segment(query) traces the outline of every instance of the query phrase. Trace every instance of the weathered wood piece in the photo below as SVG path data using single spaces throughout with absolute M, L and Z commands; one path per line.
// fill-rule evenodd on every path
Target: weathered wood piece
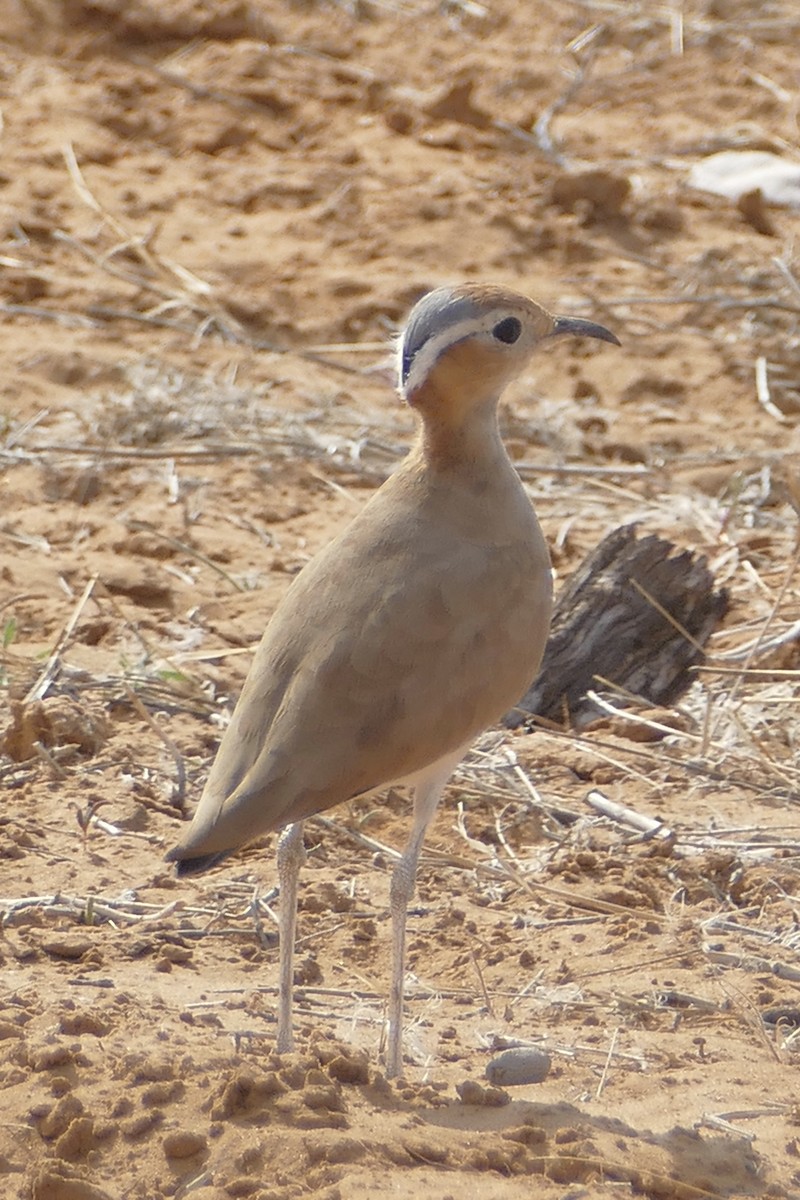
M 567 581 L 557 600 L 550 637 L 538 677 L 519 705 L 504 717 L 505 726 L 517 728 L 531 713 L 578 729 L 601 714 L 586 694 L 588 689 L 602 690 L 599 676 L 656 705 L 670 705 L 693 681 L 689 668 L 704 658 L 701 648 L 728 610 L 729 598 L 726 589 L 717 589 L 706 559 L 653 534 L 639 539 L 635 525 L 625 525 L 609 534 Z M 657 606 L 673 617 L 674 625 Z M 676 625 L 691 635 L 688 640 Z

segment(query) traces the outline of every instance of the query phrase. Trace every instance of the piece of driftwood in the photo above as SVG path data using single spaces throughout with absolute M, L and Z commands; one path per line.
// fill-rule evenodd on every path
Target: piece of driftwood
M 638 538 L 635 524 L 617 528 L 603 540 L 568 580 L 557 600 L 550 637 L 538 677 L 520 703 L 504 717 L 504 725 L 515 729 L 532 714 L 578 729 L 601 714 L 585 693 L 591 689 L 602 692 L 604 679 L 656 706 L 667 706 L 686 690 L 693 678 L 688 669 L 703 659 L 702 647 L 728 610 L 729 597 L 726 589 L 717 589 L 706 559 L 655 535 Z

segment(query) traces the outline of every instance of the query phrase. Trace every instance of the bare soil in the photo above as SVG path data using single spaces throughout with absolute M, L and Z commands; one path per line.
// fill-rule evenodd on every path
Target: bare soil
M 796 766 L 798 415 L 799 212 L 691 191 L 687 173 L 703 155 L 737 147 L 797 155 L 799 11 L 793 1 L 687 0 L 673 6 L 588 0 L 306 3 L 283 0 L 0 0 L 0 273 L 0 911 L 0 1195 L 28 1200 L 433 1198 L 800 1197 L 798 771 Z M 262 629 L 291 577 L 353 514 L 404 453 L 414 425 L 393 394 L 389 334 L 427 287 L 466 279 L 506 282 L 559 311 L 598 319 L 619 333 L 623 350 L 578 341 L 550 346 L 509 393 L 503 428 L 549 538 L 560 583 L 608 531 L 630 521 L 707 557 L 731 608 L 690 691 L 669 711 L 605 712 L 588 731 L 490 732 L 452 781 L 424 853 L 411 925 L 406 1078 L 387 1084 L 380 1067 L 388 973 L 388 874 L 408 828 L 408 798 L 356 802 L 309 824 L 301 897 L 297 1054 L 273 1054 L 277 962 L 270 839 L 195 881 L 178 883 L 162 858 L 194 804 Z M 553 1066 L 543 1083 L 496 1088 L 484 1075 L 498 1049 L 518 1041 L 548 1048 Z M 649 835 L 590 806 L 591 791 L 664 824 Z

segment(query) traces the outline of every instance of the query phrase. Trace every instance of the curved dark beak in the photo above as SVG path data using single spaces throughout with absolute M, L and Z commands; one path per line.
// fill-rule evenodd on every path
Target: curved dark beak
M 619 339 L 610 331 L 601 325 L 581 318 L 564 316 L 554 318 L 554 326 L 550 336 L 568 335 L 589 337 L 601 340 L 616 345 L 621 345 Z

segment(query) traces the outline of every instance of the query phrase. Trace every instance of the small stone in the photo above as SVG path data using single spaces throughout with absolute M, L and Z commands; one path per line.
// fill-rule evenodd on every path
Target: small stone
M 526 1146 L 540 1146 L 546 1142 L 547 1138 L 546 1131 L 542 1127 L 534 1125 L 523 1125 L 504 1131 L 501 1135 L 504 1139 L 522 1144 Z
M 176 1070 L 174 1062 L 169 1058 L 163 1058 L 142 1056 L 132 1059 L 129 1064 L 131 1080 L 134 1084 L 147 1082 L 152 1083 L 173 1080 L 176 1076 Z
M 384 113 L 384 119 L 387 126 L 392 131 L 402 135 L 406 135 L 410 133 L 414 126 L 414 120 L 413 116 L 407 109 L 398 107 L 387 109 Z
M 107 1035 L 110 1031 L 111 1027 L 109 1023 L 96 1013 L 89 1010 L 80 1011 L 62 1015 L 59 1025 L 61 1033 L 76 1035 L 89 1034 L 99 1038 Z
M 567 1145 L 579 1141 L 582 1135 L 581 1131 L 574 1127 L 573 1126 L 563 1127 L 556 1131 L 554 1138 L 554 1142 L 558 1145 Z
M 510 1103 L 510 1096 L 499 1087 L 484 1087 L 476 1081 L 468 1079 L 456 1086 L 456 1091 L 463 1104 L 486 1107 L 500 1107 Z
M 368 1154 L 368 1149 L 363 1139 L 345 1136 L 329 1142 L 313 1141 L 309 1140 L 306 1147 L 309 1163 L 313 1166 L 323 1162 L 340 1164 L 353 1163 L 358 1161 Z
M 456 1086 L 456 1091 L 458 1094 L 458 1099 L 464 1104 L 483 1104 L 483 1087 L 473 1079 L 465 1079 L 463 1083 Z
M 412 1159 L 425 1164 L 443 1164 L 447 1162 L 449 1157 L 449 1150 L 445 1142 L 437 1142 L 430 1138 L 417 1136 L 404 1138 L 402 1144 Z
M 306 1087 L 302 1093 L 302 1099 L 307 1107 L 314 1110 L 326 1110 L 330 1112 L 341 1112 L 344 1108 L 344 1103 L 339 1091 L 335 1085 L 330 1084 L 326 1087 L 318 1086 Z
M 545 1052 L 536 1048 L 516 1048 L 505 1051 L 487 1063 L 485 1074 L 490 1083 L 503 1086 L 517 1086 L 540 1083 L 548 1076 L 551 1066 L 550 1056 Z
M 184 946 L 178 944 L 166 943 L 161 947 L 160 956 L 174 964 L 184 964 L 190 962 L 193 956 L 193 951 L 191 947 Z
M 103 584 L 112 594 L 125 596 L 141 607 L 157 609 L 172 609 L 174 598 L 172 588 L 148 565 L 142 565 L 130 562 L 120 562 L 115 571 L 104 574 Z
M 94 1146 L 95 1142 L 94 1133 L 94 1122 L 90 1117 L 81 1116 L 73 1120 L 67 1129 L 57 1140 L 55 1144 L 56 1155 L 64 1161 L 73 1161 L 85 1157 Z
M 158 1110 L 152 1109 L 144 1113 L 121 1122 L 120 1129 L 124 1137 L 131 1139 L 137 1139 L 147 1133 L 163 1120 L 163 1114 Z
M 260 1190 L 261 1180 L 247 1176 L 241 1176 L 232 1180 L 225 1185 L 225 1190 L 229 1197 L 246 1197 L 251 1195 Z
M 282 1095 L 286 1090 L 285 1086 L 278 1077 L 275 1072 L 268 1072 L 262 1075 L 258 1075 L 254 1078 L 253 1085 L 253 1094 L 260 1098 L 268 1098 L 274 1096 Z
M 207 1139 L 202 1135 L 193 1131 L 185 1130 L 178 1130 L 170 1133 L 165 1136 L 162 1143 L 165 1155 L 169 1158 L 180 1159 L 188 1158 L 207 1149 Z
M 112 1200 L 110 1193 L 86 1180 L 65 1174 L 63 1164 L 48 1164 L 40 1169 L 32 1181 L 31 1195 L 33 1200 L 96 1200 Z
M 307 1057 L 295 1052 L 279 1056 L 279 1077 L 291 1090 L 298 1090 L 304 1086 L 308 1070 L 317 1065 Z
M 83 1115 L 84 1110 L 82 1102 L 74 1094 L 69 1093 L 57 1101 L 43 1118 L 39 1127 L 41 1137 L 48 1140 L 60 1138 L 67 1130 L 74 1120 Z
M 180 1080 L 174 1080 L 170 1082 L 157 1082 L 146 1088 L 141 1095 L 141 1103 L 146 1107 L 159 1107 L 182 1097 L 185 1092 L 185 1087 Z
M 632 190 L 629 178 L 596 168 L 570 174 L 564 174 L 555 179 L 550 188 L 550 200 L 557 206 L 566 211 L 574 211 L 584 205 L 593 218 L 606 218 L 619 216 Z
M 42 942 L 42 949 L 51 956 L 73 961 L 79 960 L 93 948 L 93 944 L 91 940 L 85 937 L 75 936 L 50 937 Z
M 366 1054 L 358 1055 L 340 1055 L 331 1060 L 327 1065 L 328 1074 L 334 1079 L 345 1084 L 367 1084 L 369 1080 L 369 1062 Z
M 329 1085 L 329 1079 L 322 1071 L 317 1068 L 312 1068 L 306 1074 L 304 1083 L 306 1087 L 324 1087 Z

